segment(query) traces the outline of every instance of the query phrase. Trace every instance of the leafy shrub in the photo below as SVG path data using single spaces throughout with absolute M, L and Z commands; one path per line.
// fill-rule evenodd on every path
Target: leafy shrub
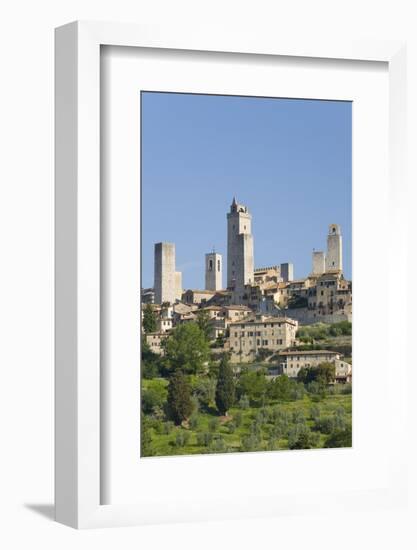
M 229 433 L 232 434 L 236 431 L 236 426 L 233 422 L 229 422 L 227 426 L 228 430 Z
M 210 432 L 215 432 L 217 429 L 219 425 L 219 419 L 216 417 L 214 417 L 210 419 L 208 423 L 208 427 Z
M 176 437 L 175 443 L 177 447 L 182 447 L 186 446 L 190 438 L 190 432 L 183 430 L 177 432 Z
M 320 417 L 320 407 L 316 405 L 313 405 L 310 409 L 310 418 L 315 422 L 317 422 Z
M 192 390 L 193 394 L 198 400 L 201 407 L 206 409 L 213 403 L 215 398 L 216 382 L 215 378 L 205 377 L 198 377 L 195 382 Z
M 329 435 L 325 442 L 324 446 L 327 448 L 339 448 L 344 447 L 348 448 L 352 446 L 352 430 L 351 426 L 346 426 L 345 430 L 336 431 Z
M 198 428 L 199 422 L 198 416 L 195 414 L 194 414 L 190 417 L 189 424 L 189 425 L 192 430 L 196 430 Z
M 260 449 L 260 438 L 255 435 L 252 434 L 248 436 L 244 436 L 241 441 L 241 450 L 245 452 L 252 452 Z
M 279 443 L 277 438 L 273 437 L 269 439 L 267 445 L 267 450 L 271 451 L 276 450 L 279 448 Z
M 305 423 L 306 421 L 306 419 L 303 411 L 298 409 L 294 411 L 292 415 L 292 421 L 294 424 Z
M 247 395 L 242 395 L 239 401 L 239 406 L 240 408 L 245 410 L 249 408 L 250 407 L 250 403 L 249 399 Z
M 211 433 L 205 432 L 201 432 L 197 434 L 197 445 L 202 446 L 206 446 L 206 447 L 210 445 L 213 439 L 213 435 Z
M 210 452 L 217 453 L 227 452 L 227 447 L 224 439 L 221 435 L 217 434 L 213 439 L 210 445 Z
M 257 420 L 253 420 L 250 425 L 250 433 L 255 436 L 260 437 L 262 429 L 262 423 L 258 422 Z
M 305 389 L 303 385 L 301 384 L 296 384 L 292 383 L 292 387 L 290 390 L 290 399 L 293 400 L 302 400 L 304 397 L 305 393 Z
M 170 421 L 169 421 L 162 423 L 162 433 L 166 435 L 169 435 L 172 431 L 174 427 L 174 423 Z
M 335 430 L 336 422 L 335 417 L 333 416 L 324 416 L 320 418 L 315 422 L 315 428 L 321 432 L 325 434 L 329 434 L 333 432 Z
M 142 390 L 142 397 L 141 402 L 142 410 L 145 414 L 149 414 L 153 413 L 154 409 L 158 407 L 162 407 L 164 402 L 164 398 L 158 390 L 154 388 L 151 388 Z
M 239 411 L 237 411 L 234 416 L 234 422 L 236 426 L 236 427 L 240 427 L 242 423 L 243 419 L 243 416 L 241 412 Z
M 306 424 L 300 423 L 295 425 L 290 429 L 288 437 L 288 445 L 289 449 L 307 449 L 314 448 L 317 444 L 319 440 L 319 436 L 311 431 Z

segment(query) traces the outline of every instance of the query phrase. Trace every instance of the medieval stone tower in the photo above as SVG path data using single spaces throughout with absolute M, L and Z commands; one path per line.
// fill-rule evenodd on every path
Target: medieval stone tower
M 325 272 L 326 268 L 325 265 L 325 253 L 322 251 L 313 251 L 312 256 L 312 274 L 315 275 L 321 275 Z
M 176 299 L 181 297 L 182 288 L 181 287 L 181 273 L 175 271 L 175 243 L 155 243 L 154 256 L 154 281 L 155 303 L 160 304 L 166 302 L 175 303 Z
M 222 289 L 222 255 L 217 253 L 214 251 L 205 255 L 205 289 L 217 291 Z
M 251 225 L 252 217 L 246 206 L 238 204 L 234 198 L 227 217 L 228 237 L 227 248 L 227 284 L 228 288 L 236 290 L 242 289 L 246 284 L 253 284 L 254 280 L 254 266 L 253 243 L 253 237 L 251 231 Z
M 335 224 L 331 224 L 329 227 L 329 232 L 327 238 L 326 270 L 326 272 L 330 272 L 335 271 L 340 272 L 343 270 L 342 259 L 342 240 L 341 229 L 339 225 Z

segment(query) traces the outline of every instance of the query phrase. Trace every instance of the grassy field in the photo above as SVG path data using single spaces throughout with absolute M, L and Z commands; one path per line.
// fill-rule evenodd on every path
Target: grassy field
M 214 408 L 207 411 L 194 413 L 189 421 L 180 426 L 175 426 L 171 423 L 154 417 L 148 420 L 147 429 L 150 435 L 149 456 L 185 455 L 228 452 L 279 450 L 289 448 L 289 434 L 301 425 L 306 426 L 310 433 L 314 435 L 314 443 L 310 447 L 323 448 L 330 431 L 325 425 L 337 418 L 341 418 L 345 426 L 351 426 L 352 403 L 351 394 L 343 393 L 342 387 L 327 390 L 324 398 L 306 393 L 302 399 L 285 402 L 270 402 L 266 407 L 251 407 L 244 409 L 237 407 L 231 409 L 227 417 L 218 416 Z M 149 380 L 143 380 L 143 389 L 147 390 L 152 389 L 160 394 L 162 398 L 166 395 L 167 380 L 160 378 Z

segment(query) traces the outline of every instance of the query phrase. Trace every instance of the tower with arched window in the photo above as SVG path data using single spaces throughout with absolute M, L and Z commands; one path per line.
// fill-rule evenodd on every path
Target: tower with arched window
M 222 289 L 222 255 L 217 253 L 213 251 L 213 252 L 205 254 L 205 289 L 217 291 Z

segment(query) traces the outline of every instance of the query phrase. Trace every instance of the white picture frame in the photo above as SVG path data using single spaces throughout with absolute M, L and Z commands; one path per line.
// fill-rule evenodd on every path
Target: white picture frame
M 291 43 L 278 37 L 258 34 L 247 35 L 219 30 L 214 37 L 210 29 L 172 29 L 108 23 L 75 22 L 56 29 L 56 376 L 56 521 L 78 528 L 126 525 L 159 521 L 155 512 L 147 514 L 132 504 L 102 505 L 100 494 L 101 415 L 100 388 L 100 49 L 102 45 L 271 55 L 342 60 L 382 61 L 388 63 L 389 77 L 389 115 L 390 183 L 392 196 L 398 200 L 398 206 L 393 213 L 397 222 L 401 221 L 401 197 L 406 185 L 404 171 L 406 142 L 405 133 L 405 87 L 406 69 L 405 44 L 400 41 L 355 41 L 295 40 Z M 364 502 L 398 502 L 405 498 L 406 478 L 401 473 L 401 460 L 405 462 L 404 449 L 400 439 L 397 455 L 401 458 L 384 494 L 377 493 L 356 495 Z M 398 384 L 404 389 L 406 382 L 405 351 L 400 360 Z M 187 520 L 175 513 L 175 505 L 167 504 L 166 518 Z M 273 513 L 285 511 L 285 503 L 278 503 Z M 398 412 L 400 421 L 405 415 L 404 409 Z M 317 505 L 314 495 L 309 501 Z

